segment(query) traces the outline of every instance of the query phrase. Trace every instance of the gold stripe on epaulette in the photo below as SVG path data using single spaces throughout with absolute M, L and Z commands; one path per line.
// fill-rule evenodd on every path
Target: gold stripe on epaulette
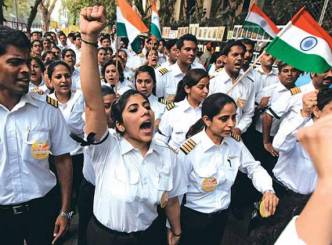
M 186 154 L 187 154 L 194 149 L 194 148 L 197 144 L 194 140 L 190 138 L 191 139 L 189 139 L 180 147 L 180 151 L 181 150 Z
M 241 141 L 241 136 L 237 135 L 232 132 L 231 135 L 231 137 L 237 141 Z
M 161 103 L 166 105 L 167 104 L 167 100 L 164 98 L 160 98 L 157 100 Z
M 58 101 L 48 96 L 46 96 L 46 100 L 48 104 L 52 105 L 53 107 L 58 108 Z
M 160 72 L 163 76 L 164 75 L 170 71 L 166 68 L 161 68 L 160 70 L 159 68 L 159 74 Z
M 291 89 L 290 90 L 291 94 L 294 95 L 300 93 L 301 93 L 301 89 L 299 87 L 295 87 Z
M 170 102 L 166 103 L 166 108 L 168 111 L 174 108 L 175 108 L 175 103 L 173 102 Z

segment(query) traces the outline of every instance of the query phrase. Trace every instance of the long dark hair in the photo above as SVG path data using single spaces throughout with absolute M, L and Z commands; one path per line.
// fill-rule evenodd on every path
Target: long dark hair
M 152 95 L 156 95 L 156 81 L 155 70 L 151 67 L 147 65 L 142 65 L 144 66 L 141 66 L 136 70 L 135 75 L 135 87 L 137 90 L 136 85 L 136 81 L 138 74 L 145 72 L 149 74 L 152 79 L 154 87 L 153 85 Z
M 203 69 L 192 69 L 188 71 L 182 80 L 178 83 L 177 88 L 176 94 L 174 100 L 174 102 L 178 102 L 183 100 L 186 98 L 187 94 L 185 91 L 185 87 L 187 86 L 189 88 L 194 86 L 199 83 L 199 82 L 202 78 L 209 77 L 208 73 Z
M 191 126 L 186 135 L 187 139 L 203 130 L 205 127 L 204 121 L 202 120 L 203 116 L 206 116 L 211 120 L 223 109 L 226 104 L 233 103 L 236 108 L 237 108 L 235 101 L 229 95 L 222 93 L 216 93 L 209 96 L 203 101 L 202 106 L 202 116 L 196 123 Z
M 130 97 L 137 94 L 141 95 L 144 99 L 148 101 L 148 99 L 144 95 L 133 89 L 131 89 L 127 91 L 120 96 L 119 99 L 114 102 L 111 107 L 111 120 L 115 123 L 123 123 L 123 112 Z M 123 132 L 121 132 L 115 127 L 117 132 L 122 135 L 123 135 Z

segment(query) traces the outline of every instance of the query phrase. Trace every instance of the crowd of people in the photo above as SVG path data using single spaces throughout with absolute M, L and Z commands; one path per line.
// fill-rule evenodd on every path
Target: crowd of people
M 246 239 L 249 244 L 329 244 L 332 240 L 330 227 L 332 218 L 330 199 L 332 169 L 330 148 L 332 119 L 332 68 L 321 74 L 311 73 L 309 83 L 299 87 L 294 84 L 303 72 L 271 56 L 260 47 L 259 65 L 251 65 L 257 45 L 251 39 L 231 40 L 223 43 L 217 53 L 209 43 L 204 53 L 198 56 L 198 41 L 194 35 L 186 34 L 178 39 L 160 40 L 152 36 L 140 40 L 141 48 L 132 49 L 126 38 L 117 38 L 113 29 L 112 34 L 102 33 L 107 23 L 102 5 L 81 9 L 79 33 L 32 32 L 29 37 L 20 31 L 0 25 L 0 244 L 24 245 L 59 244 L 67 231 L 73 214 L 79 216 L 78 245 L 94 244 L 139 245 L 177 244 L 192 245 L 198 244 L 221 245 L 230 214 L 242 221 L 248 208 L 255 208 Z M 318 223 L 311 229 L 312 222 Z

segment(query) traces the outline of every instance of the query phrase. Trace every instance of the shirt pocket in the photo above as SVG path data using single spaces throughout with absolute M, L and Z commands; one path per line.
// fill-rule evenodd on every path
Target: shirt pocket
M 111 185 L 109 188 L 112 196 L 116 198 L 125 202 L 133 202 L 138 196 L 138 192 L 140 181 L 140 177 L 138 171 L 139 170 L 129 169 L 127 168 L 121 164 L 120 166 L 116 166 L 114 173 L 114 175 L 111 181 Z
M 235 156 L 234 157 L 230 156 L 226 158 L 225 169 L 224 168 L 226 181 L 228 187 L 231 188 L 232 184 L 233 185 L 237 175 L 239 166 L 240 166 L 240 161 L 239 157 Z
M 172 182 L 171 178 L 172 178 L 171 172 L 171 168 L 168 166 L 164 166 L 163 168 L 158 170 L 154 173 L 151 176 L 151 184 L 145 187 L 147 187 L 148 188 L 143 188 L 146 190 L 145 195 L 146 199 L 150 199 L 151 202 L 154 203 L 160 204 L 161 199 L 164 192 L 169 192 L 172 188 Z
M 176 145 L 180 146 L 186 139 L 186 136 L 187 130 L 186 130 L 183 128 L 176 128 L 175 130 L 174 128 L 172 135 L 171 140 L 176 143 Z
M 26 160 L 32 160 L 30 159 L 39 160 L 44 160 L 48 159 L 50 152 L 50 147 L 49 132 L 50 131 L 41 129 L 39 130 L 28 130 L 26 134 L 25 139 L 23 153 L 23 159 Z
M 207 166 L 201 167 L 196 167 L 194 166 L 190 177 L 191 181 L 193 181 L 197 188 L 202 192 L 211 192 L 215 190 L 221 183 L 222 181 L 219 174 L 218 175 L 218 170 L 215 166 L 211 167 Z

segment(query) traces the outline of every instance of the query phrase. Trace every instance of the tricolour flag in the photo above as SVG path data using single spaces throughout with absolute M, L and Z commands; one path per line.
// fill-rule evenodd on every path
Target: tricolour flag
M 159 41 L 161 38 L 161 33 L 160 22 L 158 13 L 156 5 L 156 1 L 152 1 L 152 5 L 151 8 L 152 12 L 151 17 L 150 31 L 151 35 L 156 37 Z
M 149 31 L 141 19 L 137 14 L 132 8 L 126 0 L 117 0 L 117 36 L 120 37 L 128 37 L 130 43 L 132 43 L 138 35 Z
M 279 31 L 279 29 L 269 17 L 254 3 L 251 7 L 245 20 L 245 22 L 243 26 L 245 29 L 249 29 L 250 31 L 255 32 L 261 34 L 264 32 L 266 33 L 273 38 L 276 36 Z
M 314 19 L 303 7 L 282 30 L 270 44 L 265 51 L 278 59 L 289 64 L 298 69 L 309 72 L 322 73 L 326 71 L 332 67 L 332 38 Z

